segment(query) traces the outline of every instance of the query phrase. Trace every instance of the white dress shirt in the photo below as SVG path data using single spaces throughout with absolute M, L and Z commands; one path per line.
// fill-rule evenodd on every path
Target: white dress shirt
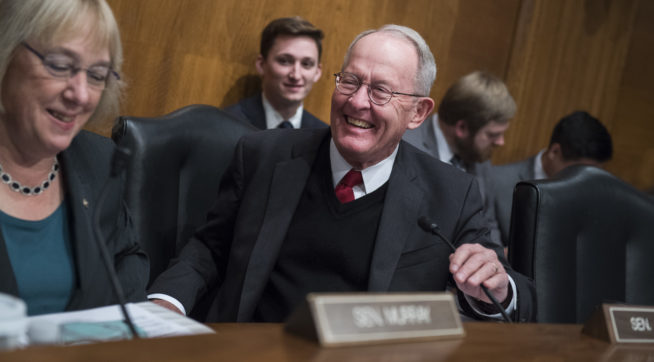
M 303 105 L 301 104 L 298 108 L 293 116 L 286 120 L 281 116 L 274 108 L 266 98 L 262 92 L 262 101 L 266 119 L 266 125 L 267 129 L 272 129 L 277 128 L 283 121 L 288 121 L 292 124 L 295 129 L 301 128 L 301 123 L 303 111 Z
M 389 179 L 397 153 L 399 146 L 398 144 L 392 154 L 380 162 L 361 171 L 363 182 L 361 185 L 354 186 L 353 189 L 355 199 L 359 198 L 373 192 L 383 185 Z M 353 168 L 341 155 L 336 148 L 333 138 L 330 141 L 330 162 L 332 171 L 333 183 L 334 188 L 349 170 Z
M 434 124 L 435 135 L 437 143 L 438 151 L 438 156 L 441 161 L 452 165 L 451 159 L 455 156 L 447 141 L 440 127 L 438 120 L 438 115 L 434 114 L 430 119 Z
M 542 161 L 542 155 L 544 154 L 545 150 L 546 149 L 542 149 L 537 155 L 535 159 L 533 172 L 534 170 L 534 179 L 547 179 L 548 177 L 543 168 Z

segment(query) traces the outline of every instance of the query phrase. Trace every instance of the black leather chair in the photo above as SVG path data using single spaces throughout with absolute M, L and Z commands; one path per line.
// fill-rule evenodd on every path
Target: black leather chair
M 111 134 L 114 141 L 130 149 L 132 154 L 127 166 L 125 198 L 132 214 L 134 226 L 142 246 L 151 259 L 150 283 L 166 268 L 169 262 L 187 242 L 194 232 L 206 219 L 206 214 L 215 200 L 221 176 L 231 160 L 237 141 L 246 133 L 257 131 L 255 127 L 232 116 L 212 106 L 202 105 L 190 105 L 161 117 L 143 118 L 120 116 Z
M 509 259 L 514 269 L 534 279 L 538 304 L 537 316 L 538 322 L 555 323 L 583 323 L 592 314 L 594 307 L 604 302 L 654 305 L 654 200 L 607 172 L 591 166 L 572 166 L 562 171 L 555 179 L 519 182 L 514 189 L 509 245 Z

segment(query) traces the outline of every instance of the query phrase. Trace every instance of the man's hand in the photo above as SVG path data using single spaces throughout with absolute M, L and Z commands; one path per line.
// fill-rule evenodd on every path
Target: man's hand
M 160 299 L 150 299 L 150 301 L 158 305 L 170 310 L 179 314 L 183 315 L 185 314 L 171 303 L 167 301 Z
M 483 283 L 489 291 L 500 303 L 505 300 L 508 294 L 509 282 L 508 276 L 497 256 L 495 252 L 478 244 L 464 244 L 457 248 L 455 253 L 450 255 L 450 265 L 449 269 L 452 274 L 457 286 L 463 293 L 487 303 L 492 303 L 485 294 L 480 286 Z

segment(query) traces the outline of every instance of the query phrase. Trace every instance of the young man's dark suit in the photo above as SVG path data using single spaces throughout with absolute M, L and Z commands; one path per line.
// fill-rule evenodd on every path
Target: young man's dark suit
M 218 200 L 208 217 L 208 223 L 197 233 L 170 268 L 155 281 L 150 292 L 167 294 L 178 299 L 188 311 L 206 290 L 217 283 L 222 283 L 207 321 L 251 321 L 277 259 L 278 253 L 303 193 L 320 148 L 329 145 L 330 129 L 318 130 L 273 131 L 248 134 L 239 142 L 234 159 L 221 184 Z M 417 221 L 420 216 L 428 216 L 440 225 L 442 233 L 457 243 L 476 242 L 491 247 L 481 215 L 482 205 L 474 178 L 433 159 L 402 141 L 388 183 L 372 256 L 367 291 L 443 291 L 451 278 L 448 271 L 450 250 L 445 243 L 420 228 Z M 533 320 L 534 291 L 531 283 L 505 265 L 518 286 L 517 320 Z M 495 247 L 499 256 L 503 252 Z M 331 167 L 328 163 L 319 167 Z
M 247 120 L 259 129 L 266 129 L 266 119 L 263 104 L 262 94 L 258 93 L 257 95 L 241 100 L 240 102 L 226 108 L 223 110 L 243 120 Z M 301 124 L 301 128 L 327 128 L 327 125 L 307 111 L 303 109 Z

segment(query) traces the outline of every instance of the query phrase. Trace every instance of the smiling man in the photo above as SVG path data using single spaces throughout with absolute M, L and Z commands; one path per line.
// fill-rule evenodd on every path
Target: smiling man
M 431 116 L 418 128 L 405 133 L 404 140 L 443 162 L 448 163 L 463 171 L 476 176 L 483 202 L 488 226 L 491 231 L 491 240 L 499 245 L 502 244 L 500 233 L 493 207 L 494 195 L 489 190 L 493 188 L 490 184 L 491 157 L 494 149 L 504 144 L 504 134 L 509 126 L 509 120 L 515 115 L 516 105 L 505 84 L 498 78 L 487 72 L 476 71 L 462 77 L 448 89 L 438 108 L 438 113 Z
M 360 34 L 350 45 L 341 71 L 335 74 L 335 88 L 332 96 L 331 129 L 290 132 L 263 132 L 247 135 L 239 142 L 233 162 L 220 186 L 219 196 L 206 225 L 199 230 L 168 270 L 156 280 L 150 290 L 157 303 L 182 312 L 190 312 L 200 297 L 217 285 L 219 289 L 207 321 L 280 322 L 311 292 L 343 292 L 442 291 L 449 287 L 458 289 L 460 305 L 469 316 L 480 319 L 500 318 L 500 310 L 493 306 L 480 287 L 482 282 L 515 320 L 533 320 L 535 299 L 532 285 L 525 277 L 511 270 L 502 256 L 501 249 L 491 244 L 481 215 L 482 204 L 474 178 L 432 158 L 401 140 L 405 130 L 417 128 L 434 108 L 434 101 L 428 96 L 436 74 L 434 58 L 422 37 L 411 29 L 394 24 Z M 443 234 L 453 241 L 458 250 L 452 254 L 447 245 L 419 227 L 418 220 L 423 215 L 437 221 Z
M 262 92 L 252 97 L 247 98 L 232 106 L 225 108 L 225 111 L 249 122 L 261 129 L 282 128 L 327 128 L 326 124 L 321 121 L 303 108 L 303 101 L 309 93 L 313 85 L 320 77 L 322 73 L 320 61 L 321 60 L 323 32 L 301 17 L 278 18 L 269 23 L 264 29 L 261 36 L 260 51 L 255 64 L 257 71 L 262 76 Z

